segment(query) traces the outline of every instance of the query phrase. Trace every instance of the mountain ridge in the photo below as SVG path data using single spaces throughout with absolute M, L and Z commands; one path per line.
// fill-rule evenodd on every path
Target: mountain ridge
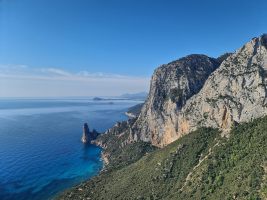
M 189 79 L 184 80 L 185 73 L 180 72 L 180 76 L 176 81 L 176 87 L 172 87 L 171 84 L 175 84 L 175 81 L 165 79 L 159 86 L 152 82 L 155 79 L 159 80 L 161 75 L 157 76 L 157 72 L 170 64 L 176 63 L 185 58 L 170 63 L 162 66 L 157 69 L 152 77 L 150 94 L 137 120 L 134 133 L 137 135 L 131 136 L 133 140 L 141 140 L 152 143 L 157 146 L 165 146 L 185 134 L 196 129 L 201 126 L 220 128 L 225 132 L 229 131 L 233 124 L 243 122 L 266 115 L 267 111 L 266 102 L 266 75 L 267 63 L 263 62 L 262 67 L 259 60 L 265 60 L 267 56 L 266 41 L 266 35 L 262 35 L 261 37 L 253 39 L 235 52 L 234 54 L 229 54 L 215 70 L 210 72 L 204 80 L 197 91 L 187 97 L 185 93 L 189 90 L 183 86 L 191 84 Z M 175 103 L 170 98 L 159 101 L 164 97 L 164 93 L 152 93 L 158 88 L 166 88 L 166 86 L 179 90 L 174 96 Z M 160 106 L 166 105 L 165 108 L 158 108 L 153 111 L 154 98 L 161 99 L 156 101 Z M 177 100 L 182 97 L 184 101 L 177 107 Z M 167 113 L 166 118 L 161 116 Z M 182 66 L 187 69 L 187 65 Z M 196 63 L 199 67 L 200 62 Z

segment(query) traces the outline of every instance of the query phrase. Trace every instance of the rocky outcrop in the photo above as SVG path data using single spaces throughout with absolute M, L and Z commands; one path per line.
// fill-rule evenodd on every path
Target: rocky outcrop
M 89 131 L 89 128 L 87 123 L 84 123 L 83 128 L 83 134 L 81 140 L 84 143 L 91 143 L 92 141 L 96 139 L 99 134 L 94 128 L 92 132 Z
M 224 54 L 216 59 L 203 55 L 190 55 L 165 65 L 163 65 L 156 69 L 152 77 L 149 95 L 142 108 L 138 117 L 127 123 L 118 124 L 113 128 L 107 131 L 104 138 L 102 135 L 99 143 L 109 146 L 109 136 L 117 138 L 121 147 L 133 142 L 138 141 L 150 142 L 156 146 L 162 147 L 176 140 L 183 135 L 195 130 L 200 127 L 211 127 L 221 129 L 225 135 L 233 125 L 266 115 L 267 113 L 267 90 L 266 86 L 267 82 L 267 35 L 264 35 L 253 39 L 242 47 L 232 54 Z
M 136 119 L 135 118 L 131 118 L 126 121 L 118 122 L 111 128 L 107 130 L 104 134 L 101 134 L 94 140 L 91 142 L 101 147 L 105 150 L 108 149 L 108 151 L 113 151 L 116 149 L 124 147 L 126 144 L 130 143 L 128 137 L 129 139 L 129 133 L 131 132 L 131 128 L 133 125 Z
M 156 149 L 156 147 L 146 142 L 140 141 L 133 143 L 129 139 L 130 132 L 134 122 L 135 122 L 136 118 L 131 118 L 126 121 L 118 122 L 111 128 L 106 131 L 105 134 L 101 134 L 97 139 L 92 141 L 92 143 L 97 145 L 103 148 L 101 156 L 104 164 L 104 167 L 102 171 L 106 171 L 125 166 L 136 161 L 148 153 Z
M 224 53 L 224 54 L 218 57 L 217 60 L 217 61 L 221 63 L 225 60 L 230 56 L 234 54 L 232 53 Z
M 183 130 L 178 128 L 177 134 L 178 136 L 188 132 L 194 130 L 200 126 L 219 128 L 225 133 L 229 131 L 231 127 L 237 123 L 250 121 L 250 120 L 264 116 L 267 114 L 267 78 L 266 74 L 267 68 L 267 63 L 265 61 L 267 57 L 267 50 L 265 45 L 266 39 L 266 34 L 258 38 L 254 38 L 237 51 L 222 63 L 220 67 L 210 76 L 199 93 L 188 100 L 177 116 L 178 126 L 183 122 L 186 121 L 188 125 L 188 130 Z
M 83 128 L 83 134 L 81 140 L 83 143 L 89 143 L 90 142 L 89 137 L 89 131 L 88 124 L 86 123 L 84 123 Z
M 227 54 L 217 59 L 210 58 L 203 55 L 191 55 L 162 66 L 157 69 L 154 74 L 151 81 L 151 86 L 149 95 L 136 122 L 132 127 L 130 139 L 148 141 L 157 146 L 164 146 L 172 142 L 185 134 L 202 126 L 220 128 L 226 134 L 235 123 L 245 122 L 263 116 L 267 114 L 267 90 L 266 86 L 267 82 L 267 34 L 258 38 L 254 38 L 233 54 Z
M 152 77 L 149 95 L 136 122 L 132 128 L 134 136 L 130 136 L 136 140 L 150 141 L 157 146 L 161 146 L 169 143 L 177 139 L 178 125 L 178 121 L 177 114 L 185 104 L 193 95 L 197 94 L 204 84 L 210 74 L 219 67 L 220 63 L 218 60 L 204 55 L 198 55 L 194 54 L 162 66 L 156 69 Z M 187 125 L 184 121 L 180 127 L 187 130 Z

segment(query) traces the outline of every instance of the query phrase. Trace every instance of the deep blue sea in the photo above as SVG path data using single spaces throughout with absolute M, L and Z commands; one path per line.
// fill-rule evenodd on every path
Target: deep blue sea
M 0 199 L 3 200 L 38 200 L 49 199 L 59 192 L 95 175 L 102 169 L 102 163 L 100 157 L 101 149 L 93 145 L 85 145 L 81 143 L 82 128 L 84 122 L 88 122 L 90 129 L 94 128 L 102 132 L 111 127 L 115 122 L 127 119 L 124 113 L 128 108 L 140 102 L 127 100 L 94 101 L 89 99 L 0 99 Z

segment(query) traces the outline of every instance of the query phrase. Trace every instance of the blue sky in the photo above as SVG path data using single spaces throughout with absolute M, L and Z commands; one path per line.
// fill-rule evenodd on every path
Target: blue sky
M 0 0 L 0 96 L 78 96 L 82 94 L 86 95 L 116 95 L 120 93 L 148 90 L 150 77 L 157 66 L 171 61 L 192 53 L 200 53 L 215 57 L 225 52 L 233 51 L 255 36 L 267 32 L 267 0 L 261 0 L 185 0 L 181 1 L 161 0 L 29 0 Z M 71 78 L 72 82 L 67 82 L 67 77 Z M 43 92 L 46 87 L 47 92 Z

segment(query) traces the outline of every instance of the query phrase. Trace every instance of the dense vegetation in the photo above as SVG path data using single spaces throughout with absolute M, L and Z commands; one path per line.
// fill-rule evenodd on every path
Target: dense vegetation
M 113 127 L 111 129 L 108 133 L 100 135 L 95 142 L 99 144 L 101 143 L 104 148 L 102 152 L 108 159 L 109 164 L 105 166 L 105 171 L 113 170 L 121 168 L 135 162 L 141 158 L 148 153 L 153 151 L 157 148 L 149 143 L 141 141 L 126 145 L 125 142 L 129 137 L 129 127 L 134 123 L 136 119 L 130 119 L 126 121 L 119 122 Z
M 135 143 L 129 144 L 127 145 L 123 148 L 114 149 L 110 155 L 109 159 L 109 163 L 105 168 L 106 172 L 108 170 L 113 170 L 122 168 L 130 164 L 135 162 L 141 158 L 148 153 L 153 151 L 157 148 L 148 143 L 140 141 Z
M 267 122 L 267 117 L 255 120 L 252 122 L 243 124 L 238 126 L 232 130 L 229 140 L 221 140 L 220 144 L 214 149 L 212 154 L 208 156 L 199 169 L 195 170 L 194 174 L 189 184 L 185 187 L 183 192 L 179 196 L 185 199 L 223 199 L 249 199 L 253 200 L 260 199 L 267 199 Z
M 208 128 L 202 128 L 185 136 L 162 149 L 158 149 L 150 153 L 146 154 L 136 162 L 130 164 L 124 163 L 123 167 L 108 171 L 103 173 L 67 192 L 60 198 L 65 199 L 166 199 L 255 199 L 267 199 L 267 117 L 251 122 L 239 125 L 232 130 L 229 138 L 221 138 L 220 131 Z M 129 149 L 123 155 L 134 156 Z

